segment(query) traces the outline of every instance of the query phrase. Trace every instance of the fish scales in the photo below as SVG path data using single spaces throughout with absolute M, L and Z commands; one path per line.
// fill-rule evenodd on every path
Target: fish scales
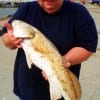
M 50 40 L 46 37 L 38 30 L 34 27 L 22 21 L 16 20 L 14 20 L 12 24 L 14 32 L 14 35 L 17 37 L 21 37 L 31 42 L 28 43 L 31 43 L 30 47 L 32 48 L 30 52 L 31 52 L 29 56 L 28 54 L 29 57 L 33 54 L 31 53 L 36 51 L 36 52 L 40 53 L 40 58 L 41 58 L 40 60 L 45 58 L 49 61 L 50 65 L 49 68 L 47 65 L 47 68 L 43 66 L 45 68 L 43 68 L 46 73 L 47 74 L 49 83 L 51 82 L 52 84 L 49 85 L 53 85 L 52 81 L 53 82 L 55 83 L 53 84 L 58 84 L 57 90 L 61 92 L 60 93 L 64 98 L 66 100 L 80 100 L 81 98 L 81 87 L 79 82 L 75 75 L 71 72 L 68 68 L 64 67 L 62 57 L 55 46 L 54 45 Z M 44 69 L 51 70 L 51 73 L 49 74 L 47 73 L 49 72 Z M 39 67 L 39 64 L 37 64 L 37 68 L 38 66 L 41 70 L 42 68 Z M 32 63 L 34 63 L 34 60 L 32 60 Z M 27 52 L 27 51 L 25 48 L 24 50 Z M 25 44 L 26 43 L 27 45 L 27 42 L 23 43 Z M 53 99 L 51 100 L 55 100 L 57 99 Z M 34 57 L 33 55 L 32 57 Z

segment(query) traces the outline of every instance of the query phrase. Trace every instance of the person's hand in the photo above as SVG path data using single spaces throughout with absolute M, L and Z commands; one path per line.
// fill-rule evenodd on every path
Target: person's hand
M 64 55 L 62 58 L 62 59 L 64 67 L 65 67 L 69 68 L 71 65 L 71 63 L 65 59 Z
M 4 22 L 6 23 L 2 23 L 6 26 L 7 30 L 7 34 L 6 32 L 2 37 L 2 39 L 5 45 L 6 46 L 10 49 L 12 49 L 21 48 L 22 46 L 21 45 L 22 39 L 20 38 L 16 38 L 13 34 L 13 29 L 11 25 L 7 22 Z
M 45 72 L 46 71 L 42 71 L 42 75 L 45 80 L 48 80 L 48 78 Z

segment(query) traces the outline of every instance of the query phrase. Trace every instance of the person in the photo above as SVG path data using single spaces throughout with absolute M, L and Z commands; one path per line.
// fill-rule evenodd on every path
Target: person
M 81 0 L 80 2 L 84 5 L 85 3 L 86 5 L 86 0 Z
M 18 51 L 16 57 L 14 68 L 14 93 L 22 100 L 50 100 L 49 89 L 49 84 L 47 80 L 45 80 L 45 76 L 44 71 L 43 71 L 39 69 L 33 64 L 31 69 L 29 69 L 26 60 L 25 54 L 22 48 L 21 47 L 21 42 L 24 41 L 20 38 L 17 38 L 13 36 L 13 30 L 10 24 L 11 24 L 14 19 L 25 21 L 38 29 L 47 37 L 53 42 L 61 54 L 64 61 L 65 67 L 67 67 L 79 78 L 80 75 L 81 63 L 89 58 L 92 54 L 96 52 L 97 43 L 98 41 L 98 37 L 95 23 L 92 17 L 86 8 L 80 4 L 64 0 L 38 0 L 36 1 L 28 2 L 24 4 L 18 9 L 10 20 L 6 23 L 4 28 L 2 30 L 2 40 L 6 46 L 10 49 L 14 50 L 14 49 L 18 48 Z M 63 97 L 62 99 L 59 100 L 63 100 Z

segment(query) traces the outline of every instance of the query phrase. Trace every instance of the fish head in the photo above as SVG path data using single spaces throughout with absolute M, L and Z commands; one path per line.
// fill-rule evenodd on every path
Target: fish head
M 18 20 L 14 20 L 12 23 L 13 33 L 15 37 L 26 38 L 34 38 L 35 36 L 35 32 L 33 28 L 30 24 L 25 23 L 24 21 Z

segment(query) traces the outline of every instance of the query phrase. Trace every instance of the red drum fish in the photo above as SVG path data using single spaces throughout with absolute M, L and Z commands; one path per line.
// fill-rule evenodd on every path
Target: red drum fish
M 17 37 L 23 38 L 22 47 L 24 49 L 27 61 L 27 63 L 30 69 L 32 63 L 45 72 L 48 78 L 48 80 L 50 87 L 50 92 L 51 100 L 55 100 L 60 99 L 63 95 L 64 100 L 80 100 L 81 98 L 81 87 L 79 82 L 75 75 L 71 72 L 68 68 L 64 67 L 62 57 L 61 55 L 53 43 L 45 36 L 44 36 L 42 32 L 41 32 L 36 28 L 32 26 L 25 22 L 18 20 L 14 20 L 12 23 L 13 30 L 13 34 Z

